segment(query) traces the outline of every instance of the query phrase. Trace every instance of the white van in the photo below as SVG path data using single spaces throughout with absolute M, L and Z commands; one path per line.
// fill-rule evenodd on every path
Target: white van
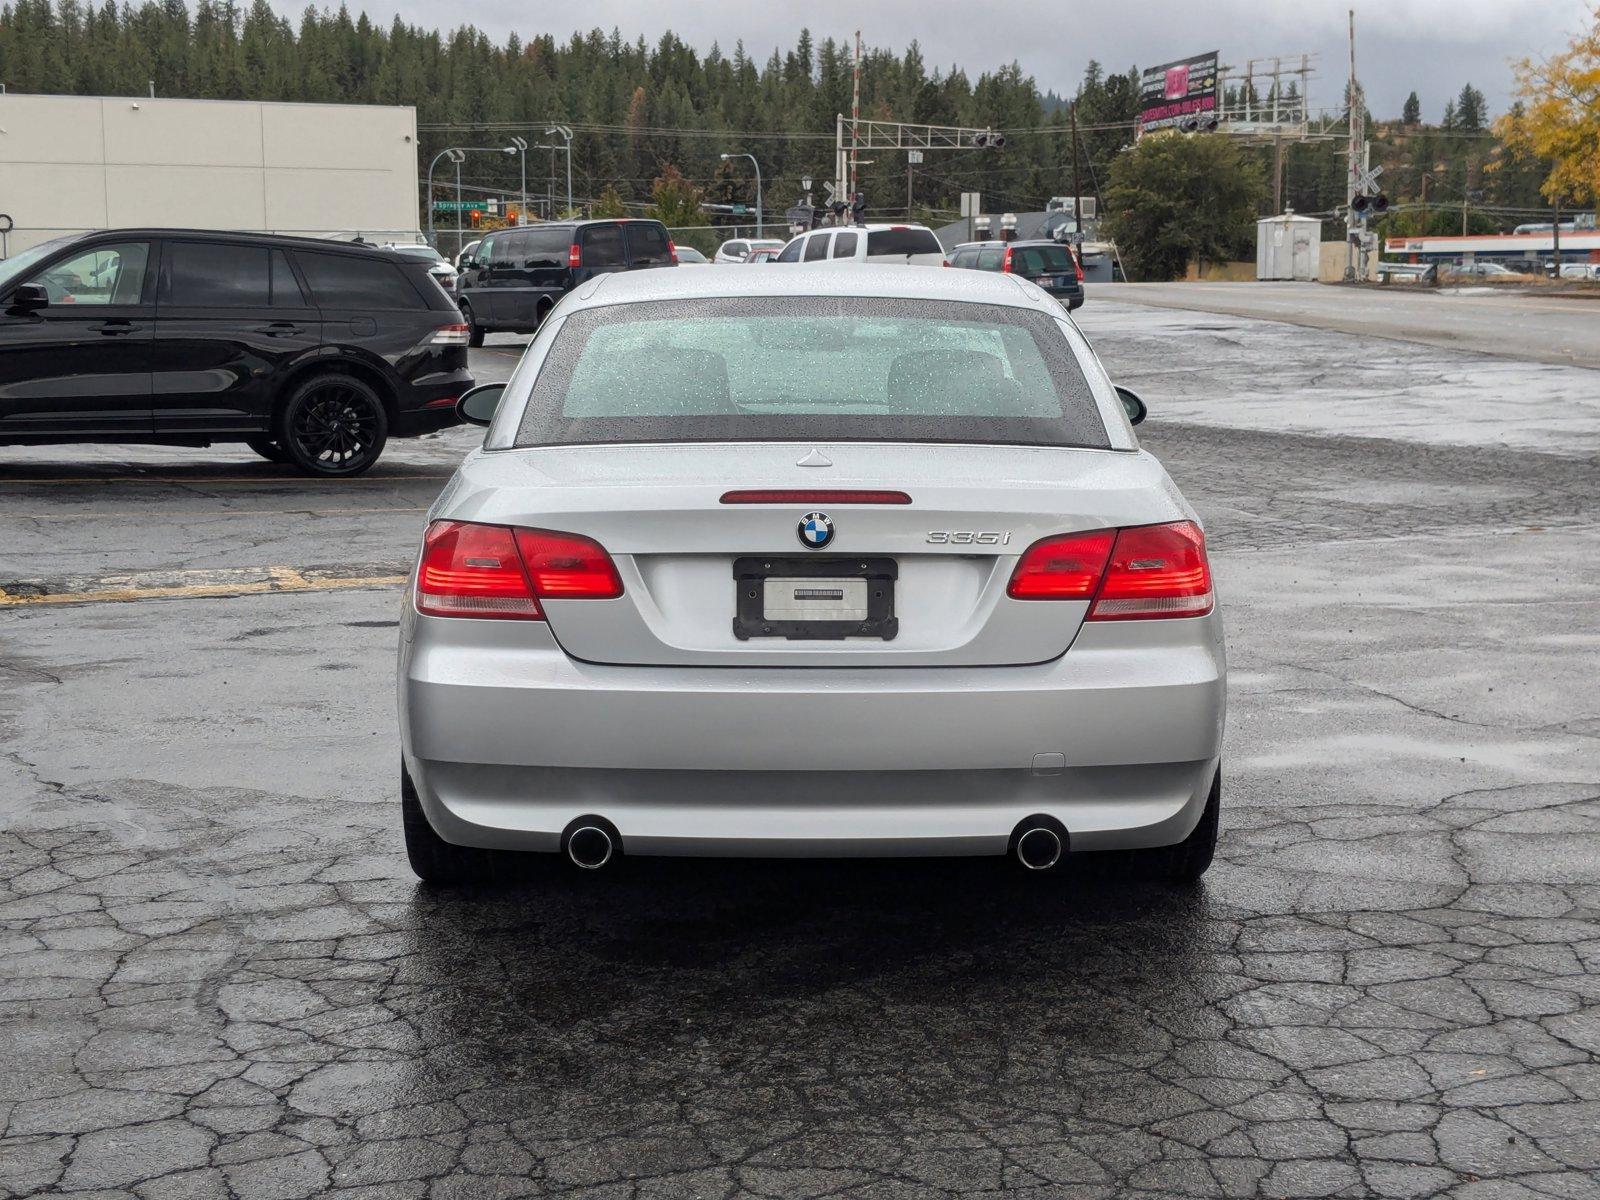
M 924 225 L 874 225 L 829 227 L 798 235 L 786 245 L 775 261 L 779 263 L 802 262 L 866 262 L 892 264 L 938 266 L 946 265 L 945 255 L 936 235 Z

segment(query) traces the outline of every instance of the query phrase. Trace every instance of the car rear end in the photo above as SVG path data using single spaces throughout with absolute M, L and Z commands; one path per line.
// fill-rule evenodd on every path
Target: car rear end
M 1180 844 L 1200 823 L 1216 778 L 1223 716 L 1224 650 L 1201 531 L 1158 463 L 1137 448 L 1111 389 L 1076 330 L 1038 293 L 986 284 L 987 303 L 960 302 L 953 282 L 932 289 L 941 299 L 896 294 L 880 269 L 801 268 L 777 274 L 797 293 L 761 292 L 766 273 L 733 273 L 753 294 L 601 303 L 559 314 L 534 345 L 488 436 L 435 505 L 402 624 L 400 701 L 406 769 L 428 826 L 451 846 L 556 852 L 597 822 L 630 853 L 736 855 L 1004 854 L 1036 826 L 1083 850 Z
M 1060 301 L 1071 311 L 1081 306 L 1085 298 L 1082 268 L 1070 246 L 1055 242 L 1037 241 L 1005 246 L 1001 272 L 1014 274 L 1040 287 Z
M 382 349 L 397 378 L 395 409 L 389 430 L 394 437 L 416 436 L 460 424 L 455 401 L 475 384 L 468 361 L 469 327 L 428 261 L 414 256 L 394 255 L 400 269 L 422 300 L 421 308 L 400 310 L 390 306 L 373 310 L 370 319 L 383 343 Z

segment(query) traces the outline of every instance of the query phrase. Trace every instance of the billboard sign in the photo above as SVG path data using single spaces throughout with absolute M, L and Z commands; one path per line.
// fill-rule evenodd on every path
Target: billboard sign
M 1176 62 L 1163 64 L 1144 70 L 1142 74 L 1139 124 L 1141 132 L 1178 127 L 1191 118 L 1203 121 L 1218 114 L 1219 52 L 1215 51 Z

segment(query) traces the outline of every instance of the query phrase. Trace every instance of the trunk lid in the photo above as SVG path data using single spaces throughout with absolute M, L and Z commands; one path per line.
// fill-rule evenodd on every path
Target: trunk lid
M 573 446 L 482 452 L 470 458 L 434 516 L 560 530 L 594 538 L 613 556 L 625 593 L 617 600 L 548 600 L 544 605 L 552 633 L 571 656 L 600 664 L 842 667 L 1029 664 L 1057 658 L 1071 646 L 1087 607 L 1083 602 L 1012 601 L 1005 590 L 1017 558 L 1036 539 L 1067 532 L 1183 519 L 1188 515 L 1159 464 L 1142 452 L 994 446 L 861 443 L 697 443 L 693 444 Z M 895 635 L 821 640 L 737 636 L 738 594 L 736 559 L 771 564 L 771 575 L 807 589 L 797 604 L 804 611 L 813 587 L 858 596 L 854 585 L 839 584 L 820 563 L 838 564 L 840 580 L 892 559 Z M 815 503 L 727 504 L 724 493 L 743 490 L 896 489 L 912 497 L 909 505 Z M 803 519 L 819 511 L 831 519 L 833 537 L 823 549 L 810 549 L 801 537 Z

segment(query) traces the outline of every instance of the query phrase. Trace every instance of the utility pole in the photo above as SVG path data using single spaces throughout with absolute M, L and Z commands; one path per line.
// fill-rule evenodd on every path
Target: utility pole
M 1079 172 L 1079 150 L 1077 126 L 1077 99 L 1075 98 L 1070 106 L 1073 170 L 1072 178 L 1073 192 L 1074 233 L 1082 234 L 1081 211 L 1081 199 L 1082 195 Z
M 1273 215 L 1280 215 L 1283 211 L 1283 204 L 1282 195 L 1284 154 L 1281 129 L 1274 131 L 1273 143 L 1274 149 L 1273 184 Z
M 1559 281 L 1561 277 L 1561 246 L 1560 242 L 1561 228 L 1561 203 L 1559 193 L 1554 201 L 1553 246 L 1554 278 Z
M 852 115 L 851 143 L 848 184 L 846 203 L 852 203 L 858 186 L 858 158 L 860 107 L 861 35 L 859 28 L 855 34 L 855 51 L 853 75 Z
M 1363 168 L 1365 134 L 1364 127 L 1364 100 L 1356 72 L 1354 13 L 1353 8 L 1348 11 L 1349 37 L 1349 78 L 1347 88 L 1347 98 L 1349 109 L 1349 134 L 1347 148 L 1347 195 L 1346 200 L 1347 262 L 1345 281 L 1356 280 L 1354 235 L 1358 218 L 1353 205 Z

